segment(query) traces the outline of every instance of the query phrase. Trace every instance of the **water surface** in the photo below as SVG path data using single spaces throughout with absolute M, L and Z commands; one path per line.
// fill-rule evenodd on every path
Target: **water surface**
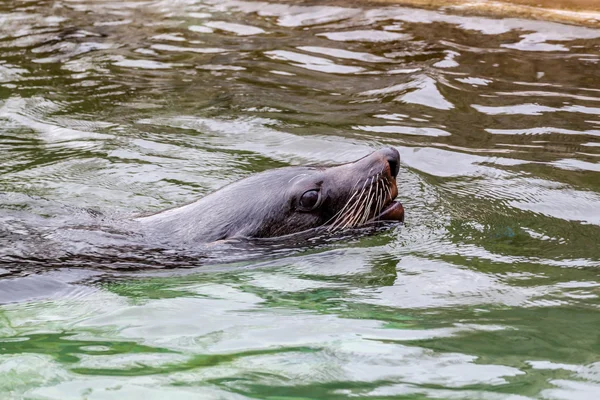
M 544 22 L 464 16 L 435 11 L 376 5 L 179 0 L 145 1 L 72 0 L 40 1 L 10 0 L 0 3 L 0 275 L 0 390 L 2 398 L 27 399 L 212 399 L 387 399 L 594 399 L 600 391 L 600 276 L 600 30 Z M 56 227 L 104 216 L 113 220 L 189 202 L 248 174 L 279 166 L 349 162 L 385 145 L 400 150 L 399 197 L 406 209 L 406 225 L 375 234 L 339 240 L 326 246 L 307 246 L 295 251 L 248 256 L 241 253 L 234 264 L 219 260 L 146 265 L 152 254 L 128 260 L 146 268 L 142 272 L 89 261 L 42 268 L 15 262 L 15 255 L 50 254 L 40 243 L 61 242 L 75 252 L 94 246 L 77 234 L 56 237 Z

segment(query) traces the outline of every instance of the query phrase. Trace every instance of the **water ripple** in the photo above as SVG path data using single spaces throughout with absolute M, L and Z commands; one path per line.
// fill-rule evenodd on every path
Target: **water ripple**
M 58 0 L 51 2 L 7 0 L 0 4 L 0 195 L 0 392 L 19 398 L 116 397 L 181 398 L 253 398 L 282 397 L 336 399 L 355 397 L 487 398 L 592 398 L 598 390 L 597 332 L 600 297 L 600 218 L 600 98 L 598 84 L 600 30 L 548 22 L 457 14 L 457 9 L 443 11 L 354 2 L 323 4 L 228 0 L 152 0 L 117 2 L 109 0 Z M 191 201 L 247 175 L 280 166 L 349 162 L 387 145 L 400 151 L 399 196 L 407 211 L 405 225 L 367 235 L 263 252 L 217 244 L 212 259 L 170 248 L 156 256 L 154 245 L 124 225 L 132 214 L 159 210 Z

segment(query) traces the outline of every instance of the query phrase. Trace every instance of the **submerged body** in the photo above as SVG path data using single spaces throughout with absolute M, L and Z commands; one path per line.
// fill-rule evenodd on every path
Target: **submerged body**
M 333 231 L 359 226 L 371 221 L 382 220 L 403 221 L 404 211 L 401 204 L 393 202 L 398 193 L 395 179 L 398 173 L 400 158 L 397 149 L 387 148 L 375 152 L 354 162 L 331 167 L 288 167 L 266 171 L 235 182 L 190 204 L 151 215 L 137 218 L 145 234 L 167 237 L 169 242 L 184 244 L 202 243 L 235 238 L 270 238 L 297 233 L 320 227 Z

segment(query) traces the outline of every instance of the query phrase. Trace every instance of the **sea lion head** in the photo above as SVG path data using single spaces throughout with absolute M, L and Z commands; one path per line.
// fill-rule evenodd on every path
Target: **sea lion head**
M 399 170 L 400 157 L 397 149 L 387 148 L 375 152 L 354 162 L 331 167 L 293 167 L 269 171 L 263 177 L 270 181 L 277 177 L 279 192 L 275 195 L 279 210 L 268 217 L 269 223 L 262 223 L 255 236 L 260 237 L 281 236 L 321 227 L 330 232 L 357 227 L 376 220 L 390 220 L 403 221 L 404 211 L 401 204 L 392 202 L 398 194 L 396 180 Z M 276 199 L 271 198 L 272 206 Z
M 139 219 L 161 231 L 179 236 L 178 241 L 194 241 L 207 242 L 235 238 L 270 238 L 288 235 L 319 228 L 332 232 L 357 227 L 373 221 L 403 221 L 404 213 L 402 205 L 394 200 L 398 193 L 396 178 L 399 172 L 400 156 L 395 148 L 384 148 L 354 162 L 330 167 L 286 167 L 266 171 L 235 182 L 191 204 Z

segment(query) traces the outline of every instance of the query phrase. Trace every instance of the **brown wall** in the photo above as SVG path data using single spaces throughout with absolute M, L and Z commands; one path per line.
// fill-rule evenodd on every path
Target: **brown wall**
M 509 3 L 520 4 L 530 6 L 541 6 L 547 8 L 561 9 L 572 10 L 579 10 L 583 11 L 587 10 L 596 11 L 600 11 L 600 0 L 502 0 Z
M 450 10 L 454 9 L 463 13 L 468 13 L 506 17 L 520 17 L 568 23 L 600 28 L 600 0 L 490 0 L 485 2 L 469 0 L 371 0 L 377 2 L 433 8 L 443 7 Z

